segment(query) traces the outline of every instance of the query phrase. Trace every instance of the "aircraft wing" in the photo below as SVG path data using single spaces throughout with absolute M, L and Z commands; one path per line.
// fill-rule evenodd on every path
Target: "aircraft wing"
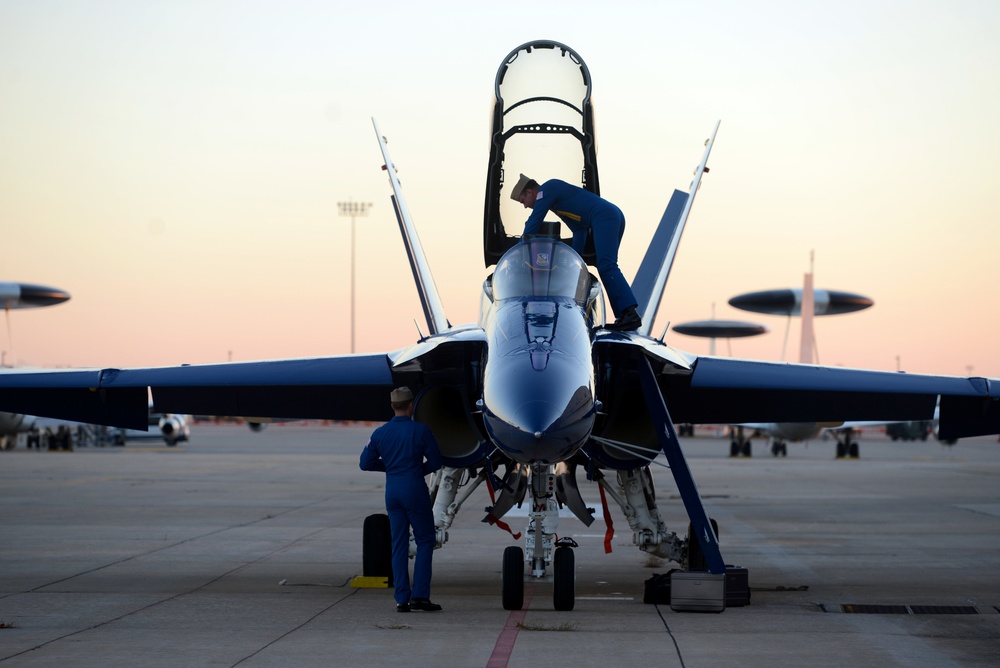
M 156 411 L 166 413 L 252 417 L 256 419 L 320 419 L 385 421 L 393 417 L 387 398 L 392 388 L 408 383 L 416 387 L 432 380 L 457 388 L 482 356 L 484 337 L 481 329 L 473 326 L 453 328 L 447 320 L 424 253 L 404 199 L 383 135 L 373 120 L 393 193 L 394 207 L 430 332 L 415 345 L 393 353 L 351 355 L 317 358 L 151 368 L 46 370 L 0 373 L 0 410 L 140 430 L 148 429 L 148 401 L 151 394 Z
M 701 424 L 730 424 L 760 422 L 808 422 L 933 420 L 939 395 L 942 439 L 996 433 L 1000 428 L 1000 379 L 952 377 L 722 358 L 700 357 L 692 364 L 691 373 L 677 373 L 666 365 L 660 379 L 673 416 L 677 421 Z
M 150 390 L 157 411 L 171 413 L 303 419 L 387 420 L 392 416 L 386 398 L 393 385 L 392 362 L 387 354 L 366 354 L 333 357 L 152 368 L 19 371 L 0 374 L 0 407 L 5 410 L 41 416 L 145 430 L 148 426 L 148 398 Z

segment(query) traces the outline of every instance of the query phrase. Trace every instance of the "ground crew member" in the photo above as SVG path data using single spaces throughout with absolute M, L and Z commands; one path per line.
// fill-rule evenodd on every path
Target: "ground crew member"
M 573 233 L 572 248 L 582 255 L 586 241 L 588 230 L 592 230 L 597 260 L 597 268 L 617 321 L 605 328 L 620 331 L 636 330 L 641 324 L 641 318 L 636 310 L 637 300 L 618 266 L 618 250 L 625 226 L 625 217 L 617 206 L 582 188 L 557 179 L 550 179 L 541 185 L 521 173 L 520 177 L 511 192 L 511 199 L 533 210 L 525 224 L 522 236 L 538 233 L 546 213 L 550 211 L 558 216 Z
M 424 476 L 441 468 L 442 464 L 438 445 L 430 429 L 425 425 L 413 421 L 413 392 L 407 387 L 400 387 L 390 393 L 390 402 L 395 415 L 392 420 L 374 431 L 360 457 L 360 469 L 368 471 L 384 471 L 386 475 L 385 499 L 392 539 L 392 566 L 398 612 L 442 610 L 441 606 L 430 601 L 430 586 L 432 571 L 432 557 L 435 544 L 435 529 L 431 502 Z M 408 567 L 409 537 L 411 525 L 417 548 L 414 565 L 413 585 L 411 590 Z

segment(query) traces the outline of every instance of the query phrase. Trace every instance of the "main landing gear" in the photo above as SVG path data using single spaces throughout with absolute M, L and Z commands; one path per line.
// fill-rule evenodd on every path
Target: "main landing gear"
M 390 522 L 387 514 L 374 514 L 366 517 L 363 526 L 363 544 L 362 549 L 363 575 L 367 577 L 387 577 L 387 581 L 390 586 L 394 585 L 393 580 L 391 560 L 392 548 Z
M 731 441 L 730 448 L 730 457 L 737 457 L 742 456 L 749 457 L 752 455 L 751 436 L 746 436 L 744 432 L 744 427 L 740 426 L 730 427 L 729 433 Z
M 502 577 L 502 605 L 505 610 L 519 610 L 523 607 L 524 597 L 524 552 L 520 546 L 508 546 L 503 552 Z
M 858 442 L 854 437 L 855 433 L 852 428 L 846 428 L 835 432 L 837 440 L 836 451 L 836 459 L 848 458 L 855 459 L 859 458 L 859 446 Z

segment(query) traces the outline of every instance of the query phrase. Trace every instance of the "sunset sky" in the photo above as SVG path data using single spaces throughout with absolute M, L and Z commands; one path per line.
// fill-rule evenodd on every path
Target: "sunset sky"
M 716 119 L 722 125 L 654 328 L 715 316 L 766 324 L 770 334 L 730 342 L 733 356 L 777 360 L 781 356 L 786 320 L 729 308 L 728 298 L 749 291 L 800 286 L 815 250 L 815 286 L 869 295 L 876 306 L 860 313 L 816 319 L 820 363 L 889 370 L 1000 377 L 1000 279 L 1000 4 L 988 0 L 796 2 L 597 2 L 415 3 L 0 0 L 0 278 L 67 289 L 73 298 L 59 307 L 11 312 L 0 338 L 5 362 L 36 366 L 149 366 L 340 354 L 350 352 L 350 220 L 338 215 L 338 201 L 372 202 L 371 215 L 356 222 L 357 352 L 391 351 L 413 343 L 425 326 L 394 216 L 370 117 L 380 122 L 452 324 L 476 321 L 482 278 L 482 218 L 494 76 L 503 58 L 521 43 L 544 38 L 565 43 L 581 54 L 592 73 L 602 195 L 621 206 L 628 220 L 619 263 L 631 280 L 673 188 L 685 189 Z M 669 332 L 667 342 L 688 352 L 707 354 L 710 342 Z M 793 321 L 788 351 L 797 351 L 798 323 Z

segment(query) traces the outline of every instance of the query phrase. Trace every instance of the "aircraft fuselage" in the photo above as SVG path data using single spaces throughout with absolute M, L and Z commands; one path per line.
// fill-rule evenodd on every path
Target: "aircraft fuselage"
M 490 439 L 516 462 L 530 464 L 551 464 L 568 459 L 586 443 L 594 427 L 595 413 L 591 326 L 587 316 L 588 302 L 592 300 L 591 278 L 583 261 L 569 246 L 551 239 L 537 239 L 514 246 L 501 260 L 491 282 L 493 302 L 484 322 L 489 351 L 483 379 L 483 417 Z

